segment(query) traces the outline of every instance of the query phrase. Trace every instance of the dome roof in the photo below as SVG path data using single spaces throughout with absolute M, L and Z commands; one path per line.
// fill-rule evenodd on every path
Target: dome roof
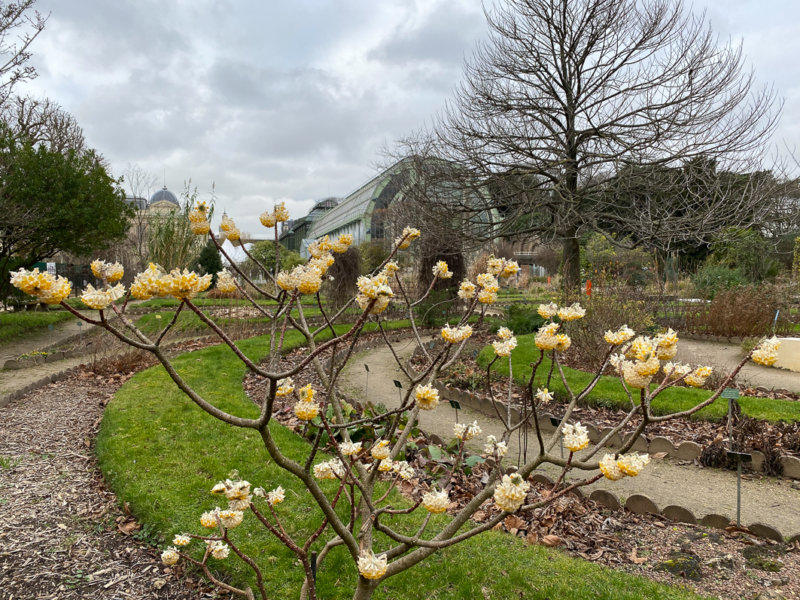
M 176 196 L 164 186 L 163 188 L 152 195 L 149 201 L 150 206 L 151 205 L 157 202 L 166 201 L 170 202 L 176 205 L 176 206 L 180 206 L 179 202 Z

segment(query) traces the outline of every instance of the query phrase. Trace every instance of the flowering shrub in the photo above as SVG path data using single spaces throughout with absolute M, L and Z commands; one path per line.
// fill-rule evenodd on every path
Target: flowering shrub
M 650 403 L 663 389 L 680 382 L 701 386 L 712 370 L 671 363 L 679 339 L 672 330 L 650 337 L 639 335 L 622 323 L 604 333 L 605 353 L 597 374 L 582 391 L 571 391 L 562 371 L 560 355 L 573 345 L 569 329 L 586 316 L 582 306 L 541 305 L 537 312 L 546 321 L 534 338 L 540 353 L 527 384 L 521 410 L 511 411 L 511 385 L 505 411 L 497 411 L 505 433 L 483 439 L 480 423 L 454 423 L 455 456 L 436 483 L 401 458 L 422 411 L 441 410 L 436 382 L 457 360 L 505 280 L 519 272 L 516 262 L 489 257 L 485 269 L 472 280 L 456 282 L 463 307 L 458 317 L 441 328 L 438 344 L 428 345 L 415 335 L 425 365 L 416 373 L 397 361 L 412 384 L 402 390 L 400 407 L 382 413 L 353 411 L 336 387 L 338 377 L 367 321 L 381 323 L 389 304 L 405 308 L 416 335 L 414 306 L 426 298 L 436 281 L 451 279 L 450 267 L 441 261 L 431 270 L 432 283 L 420 298 L 409 298 L 398 275 L 397 255 L 422 234 L 418 229 L 405 228 L 387 258 L 372 274 L 358 278 L 346 307 L 359 306 L 360 314 L 345 332 L 319 344 L 315 337 L 343 318 L 344 310 L 331 315 L 323 309 L 323 324 L 312 328 L 304 313 L 302 296 L 313 296 L 322 309 L 319 290 L 331 266 L 352 242 L 352 236 L 325 237 L 309 245 L 311 260 L 288 271 L 264 269 L 268 284 L 260 288 L 242 271 L 218 273 L 217 288 L 224 293 L 237 292 L 271 321 L 271 353 L 263 364 L 255 364 L 235 346 L 229 336 L 193 302 L 196 295 L 210 287 L 211 277 L 177 269 L 167 272 L 153 264 L 137 276 L 128 291 L 120 283 L 122 267 L 97 261 L 92 268 L 104 284 L 87 288 L 81 296 L 85 304 L 99 312 L 96 319 L 78 313 L 63 302 L 70 287 L 57 277 L 24 269 L 12 274 L 12 284 L 43 301 L 61 304 L 84 321 L 105 329 L 127 344 L 156 356 L 176 385 L 202 410 L 231 426 L 256 430 L 272 460 L 294 478 L 309 494 L 287 496 L 283 488 L 255 488 L 238 474 L 213 486 L 210 491 L 228 502 L 198 516 L 197 530 L 179 533 L 162 553 L 163 563 L 191 562 L 223 590 L 249 598 L 268 598 L 261 567 L 237 545 L 236 530 L 245 519 L 256 520 L 292 552 L 306 575 L 300 597 L 317 599 L 315 574 L 332 548 L 344 546 L 359 576 L 353 599 L 369 599 L 384 580 L 407 570 L 435 552 L 495 527 L 512 512 L 537 510 L 577 488 L 606 477 L 611 480 L 637 476 L 650 457 L 628 452 L 647 424 L 694 413 L 714 401 L 743 364 L 743 360 L 709 399 L 676 415 L 654 416 Z M 243 418 L 225 412 L 203 397 L 175 370 L 160 346 L 182 310 L 193 311 L 265 385 L 258 418 Z M 586 427 L 572 418 L 574 407 L 591 391 L 607 364 L 615 366 L 632 408 L 604 438 L 591 445 Z M 276 399 L 290 403 L 294 416 L 319 428 L 303 461 L 288 457 L 268 427 L 277 409 Z M 142 333 L 127 317 L 127 299 L 171 296 L 181 301 L 174 317 L 153 338 Z M 488 466 L 481 489 L 462 507 L 450 503 L 453 477 L 467 470 L 466 444 L 478 440 Z M 554 376 L 566 386 L 569 402 L 560 426 L 546 439 L 539 425 L 537 408 L 553 399 L 548 389 Z M 237 588 L 216 578 L 208 565 L 235 557 L 254 570 L 257 590 Z M 312 500 L 323 514 L 317 529 L 301 539 L 289 532 L 281 511 L 304 511 Z M 535 436 L 532 455 L 517 466 L 507 461 L 512 434 L 530 428 Z M 280 361 L 286 329 L 296 329 L 306 341 L 307 351 L 288 367 Z M 548 493 L 534 491 L 527 478 L 545 462 L 561 468 L 561 475 Z M 517 341 L 513 331 L 502 327 L 492 345 L 496 360 L 508 361 L 509 369 Z M 219 237 L 209 230 L 205 208 L 200 204 L 189 216 L 198 235 L 207 235 L 224 254 Z M 772 365 L 779 343 L 773 338 L 760 344 L 745 358 Z M 411 487 L 411 505 L 404 509 L 393 508 L 391 492 L 399 482 Z M 394 522 L 417 510 L 426 515 L 412 536 Z M 289 215 L 282 205 L 260 216 L 263 224 L 276 229 Z M 622 448 L 606 449 L 607 442 L 632 421 L 638 424 Z M 533 389 L 534 377 L 546 354 L 552 360 L 545 387 Z M 222 232 L 231 241 L 240 236 L 234 221 L 224 216 Z M 351 435 L 361 427 L 372 427 L 379 439 L 352 440 Z M 491 516 L 478 525 L 469 521 L 480 508 Z M 666 375 L 657 387 L 650 382 L 659 369 Z M 254 294 L 275 301 L 269 307 L 255 301 Z M 555 449 L 561 439 L 569 454 L 565 459 Z M 567 471 L 584 474 L 563 484 Z M 450 512 L 448 519 L 432 521 L 429 516 Z M 322 356 L 335 349 L 337 353 L 325 364 Z M 120 320 L 105 318 L 110 309 Z M 311 370 L 316 376 L 314 385 L 308 381 Z M 477 314 L 477 325 L 468 323 Z

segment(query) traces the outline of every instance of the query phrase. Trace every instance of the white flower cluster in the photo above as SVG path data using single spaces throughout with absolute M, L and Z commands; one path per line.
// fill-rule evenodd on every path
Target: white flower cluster
M 469 425 L 462 423 L 458 423 L 454 424 L 454 434 L 456 438 L 463 441 L 467 441 L 481 434 L 482 431 L 480 427 L 477 423 L 477 421 L 473 421 L 473 423 Z
M 340 452 L 345 456 L 352 456 L 356 455 L 361 452 L 362 446 L 362 442 L 342 442 L 339 447 Z
M 503 475 L 502 481 L 495 489 L 493 497 L 495 502 L 500 509 L 507 512 L 514 512 L 522 506 L 530 486 L 518 473 L 511 475 Z
M 542 350 L 555 350 L 561 352 L 566 351 L 571 345 L 571 339 L 567 334 L 557 333 L 560 326 L 558 323 L 552 322 L 539 329 L 534 337 L 534 342 L 537 347 Z
M 327 480 L 340 479 L 344 477 L 345 471 L 344 465 L 340 459 L 336 458 L 315 465 L 313 469 L 314 476 L 321 480 Z
M 572 452 L 576 452 L 586 448 L 589 444 L 588 429 L 579 422 L 573 424 L 565 424 L 562 429 L 563 441 L 564 446 Z
M 610 480 L 615 481 L 620 479 L 625 476 L 636 476 L 650 461 L 649 455 L 640 455 L 636 452 L 617 457 L 610 454 L 605 454 L 603 458 L 599 461 L 599 468 L 603 475 Z
M 442 490 L 437 492 L 432 490 L 424 494 L 422 500 L 422 504 L 426 510 L 434 514 L 444 513 L 447 509 L 450 503 L 449 497 L 446 491 Z
M 553 394 L 546 388 L 537 388 L 536 399 L 540 401 L 542 404 L 546 404 L 553 400 Z
M 225 294 L 236 292 L 237 288 L 236 282 L 234 276 L 226 269 L 224 269 L 216 274 L 216 289 Z
M 498 441 L 494 435 L 489 435 L 484 446 L 484 453 L 491 456 L 497 455 L 500 458 L 504 457 L 508 450 L 507 444 L 502 441 Z
M 89 283 L 86 289 L 81 295 L 81 301 L 86 305 L 95 310 L 102 310 L 106 308 L 118 299 L 123 297 L 125 293 L 125 288 L 121 283 L 114 286 L 107 286 L 106 289 L 96 289 Z
M 777 361 L 780 342 L 777 337 L 773 336 L 772 338 L 762 340 L 752 353 L 752 360 L 758 364 L 766 366 L 771 366 Z
M 400 249 L 407 249 L 410 245 L 413 240 L 420 237 L 421 233 L 418 229 L 409 227 L 405 227 L 400 237 L 396 238 L 394 242 L 396 246 Z
M 616 331 L 609 330 L 605 332 L 604 339 L 606 342 L 612 345 L 619 345 L 631 340 L 636 333 L 625 324 Z
M 358 559 L 358 568 L 360 575 L 368 579 L 380 579 L 386 573 L 388 562 L 385 554 L 377 556 L 370 550 L 361 553 Z
M 446 261 L 438 261 L 434 266 L 432 270 L 435 278 L 443 279 L 447 279 L 452 278 L 453 274 L 449 269 L 449 267 Z
M 229 241 L 234 242 L 240 240 L 241 233 L 233 220 L 224 213 L 222 219 L 220 226 L 220 237 L 226 237 Z
M 451 328 L 448 323 L 441 331 L 442 338 L 447 342 L 453 344 L 459 343 L 467 339 L 472 335 L 473 331 L 471 325 L 465 325 Z
M 421 410 L 434 410 L 439 403 L 439 393 L 437 389 L 431 386 L 419 385 L 415 391 L 415 399 L 417 404 Z
M 116 262 L 112 263 L 107 263 L 104 261 L 98 259 L 93 261 L 90 265 L 93 274 L 98 278 L 109 283 L 113 283 L 121 279 L 124 275 L 124 269 L 122 265 Z
M 512 331 L 506 327 L 501 327 L 497 333 L 499 339 L 491 343 L 497 357 L 508 357 L 517 345 L 517 340 Z

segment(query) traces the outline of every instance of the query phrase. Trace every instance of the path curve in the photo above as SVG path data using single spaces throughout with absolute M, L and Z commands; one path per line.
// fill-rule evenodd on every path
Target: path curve
M 681 464 L 668 459 L 652 461 L 637 478 L 627 478 L 614 482 L 604 479 L 586 489 L 587 496 L 593 489 L 605 489 L 624 499 L 634 494 L 646 494 L 662 509 L 669 505 L 680 505 L 692 511 L 698 519 L 712 512 L 736 518 L 736 476 L 733 472 Z M 742 523 L 748 525 L 756 522 L 768 524 L 778 529 L 785 537 L 800 533 L 800 485 L 796 489 L 791 481 L 777 478 L 765 477 L 742 480 Z M 400 397 L 393 380 L 401 381 L 406 390 L 409 384 L 386 345 L 358 354 L 351 360 L 340 381 L 344 389 L 354 397 L 382 403 L 389 409 L 399 407 Z M 446 440 L 452 439 L 456 412 L 444 403 L 435 410 L 422 412 L 420 426 L 422 430 Z M 480 453 L 487 435 L 492 434 L 499 438 L 503 432 L 502 423 L 497 419 L 464 407 L 457 415 L 460 422 L 477 420 L 483 431 L 482 435 L 467 444 L 473 452 Z M 393 344 L 397 353 L 403 360 L 412 354 L 415 342 L 409 339 Z M 509 457 L 519 456 L 520 443 L 516 435 L 509 442 Z M 550 465 L 539 470 L 552 478 L 557 476 L 558 470 Z M 535 437 L 531 433 L 528 445 L 535 444 Z M 365 369 L 364 365 L 369 365 L 369 374 Z

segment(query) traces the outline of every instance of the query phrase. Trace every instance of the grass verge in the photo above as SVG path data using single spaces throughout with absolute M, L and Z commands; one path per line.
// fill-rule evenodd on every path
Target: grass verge
M 31 312 L 26 311 L 22 312 L 0 313 L 0 343 L 5 343 L 15 341 L 22 338 L 27 335 L 38 333 L 45 330 L 50 325 L 54 325 L 76 318 L 71 314 L 65 311 L 43 312 Z
M 741 397 L 739 403 L 744 414 L 755 419 L 792 422 L 800 420 L 800 402 L 767 398 Z M 663 391 L 653 402 L 652 407 L 655 414 L 662 415 L 686 410 L 709 398 L 710 391 L 683 387 L 674 387 Z M 585 402 L 591 406 L 625 409 L 630 407 L 630 402 L 617 377 L 603 376 Z M 534 342 L 534 334 L 517 336 L 518 346 L 512 353 L 512 367 L 515 381 L 526 384 L 531 372 L 531 363 L 537 361 L 540 353 Z M 717 399 L 714 403 L 695 414 L 692 418 L 708 420 L 720 420 L 727 416 L 727 399 Z M 593 374 L 565 367 L 564 375 L 572 390 L 578 393 L 591 381 Z M 544 387 L 551 362 L 546 357 L 537 371 L 535 386 Z M 485 368 L 494 356 L 493 347 L 487 346 L 478 354 L 477 363 Z M 556 370 L 549 389 L 562 397 L 566 397 L 566 391 Z M 508 363 L 504 360 L 495 363 L 492 369 L 502 374 L 508 375 Z

